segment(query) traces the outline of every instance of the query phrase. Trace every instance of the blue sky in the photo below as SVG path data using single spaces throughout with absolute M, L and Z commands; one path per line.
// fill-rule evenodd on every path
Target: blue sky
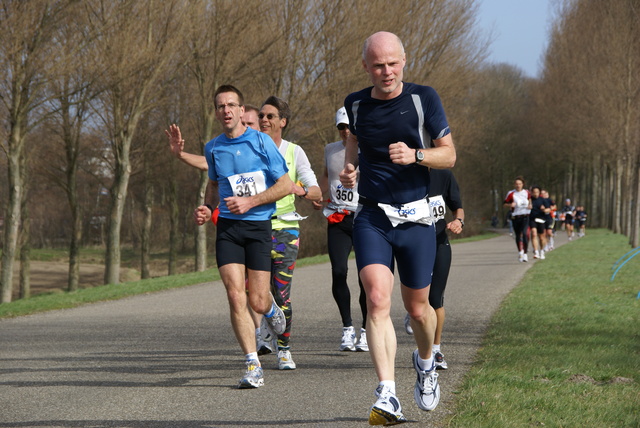
M 489 62 L 504 62 L 512 64 L 523 70 L 527 77 L 538 77 L 542 60 L 542 55 L 546 46 L 553 13 L 551 3 L 555 4 L 555 0 L 480 0 L 479 17 L 479 26 L 485 33 L 493 29 L 494 40 L 490 48 Z

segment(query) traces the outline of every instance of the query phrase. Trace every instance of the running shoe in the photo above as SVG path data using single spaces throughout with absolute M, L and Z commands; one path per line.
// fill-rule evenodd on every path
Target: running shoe
M 405 316 L 404 320 L 404 324 L 405 330 L 408 335 L 413 335 L 413 330 L 410 324 L 410 317 L 408 313 Z
M 522 261 L 524 262 L 528 262 L 528 256 L 525 252 L 522 257 Z
M 519 262 L 523 262 L 525 261 L 524 258 L 524 253 L 519 253 L 519 259 L 518 257 Z
M 368 352 L 369 350 L 368 344 L 367 342 L 366 331 L 363 327 L 360 330 L 360 335 L 356 343 L 355 347 L 356 351 L 361 352 Z
M 539 252 L 537 251 L 538 250 L 534 251 L 534 259 L 536 259 L 540 258 Z
M 407 420 L 402 413 L 401 406 L 397 397 L 386 387 L 378 386 L 375 393 L 378 398 L 377 400 L 370 410 L 369 421 L 369 425 L 394 425 L 408 421 Z
M 418 360 L 419 359 L 418 350 L 415 350 L 412 356 L 414 368 L 417 373 L 417 378 L 414 391 L 414 398 L 419 408 L 426 411 L 434 410 L 438 405 L 440 397 L 440 388 L 438 382 L 438 375 L 435 369 L 435 364 L 430 371 L 423 370 L 419 367 Z
M 343 328 L 341 344 L 339 348 L 340 351 L 356 351 L 355 344 L 355 330 L 353 326 L 349 327 L 345 327 Z
M 259 366 L 259 362 L 256 360 L 251 360 L 246 362 L 247 367 L 246 371 L 244 375 L 240 381 L 238 387 L 239 389 L 256 388 L 264 385 L 263 372 L 262 368 Z
M 447 370 L 448 366 L 445 360 L 444 359 L 444 355 L 439 351 L 435 351 L 434 356 L 435 366 L 436 370 Z
M 271 331 L 278 335 L 283 334 L 286 329 L 286 319 L 284 313 L 280 307 L 276 303 L 272 296 L 273 305 L 276 309 L 275 314 L 270 318 L 264 316 L 263 319 L 266 319 L 266 323 L 268 324 L 271 329 Z M 261 329 L 262 332 L 262 326 Z
M 278 352 L 278 366 L 279 370 L 296 370 L 296 365 L 292 358 L 289 350 L 280 349 Z
M 262 328 L 261 330 L 261 334 L 256 338 L 257 344 L 257 352 L 259 356 L 262 355 L 270 354 L 274 351 L 271 345 L 271 336 L 268 341 L 267 339 L 266 342 L 262 337 Z
M 545 251 L 541 251 L 540 254 L 540 259 L 543 260 L 546 258 L 545 255 Z
M 258 355 L 264 355 L 272 353 L 275 348 L 272 343 L 276 336 L 271 329 L 267 323 L 267 318 L 263 316 L 260 322 L 260 335 L 256 339 L 256 348 L 258 351 Z

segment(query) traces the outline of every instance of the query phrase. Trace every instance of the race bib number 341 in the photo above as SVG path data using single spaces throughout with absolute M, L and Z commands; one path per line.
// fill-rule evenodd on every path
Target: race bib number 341
M 256 195 L 266 190 L 266 185 L 264 175 L 262 171 L 254 171 L 256 172 L 251 172 L 233 175 L 227 178 L 231 186 L 234 196 L 243 197 L 247 197 Z

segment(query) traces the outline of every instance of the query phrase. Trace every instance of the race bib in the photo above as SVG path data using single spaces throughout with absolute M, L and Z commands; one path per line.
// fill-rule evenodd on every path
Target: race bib
M 420 223 L 429 225 L 433 224 L 433 219 L 431 216 L 431 211 L 429 206 L 429 202 L 425 199 L 420 200 L 401 205 L 399 207 L 381 203 L 377 204 L 385 213 L 389 219 L 393 227 L 406 222 Z
M 344 187 L 340 182 L 333 181 L 330 185 L 330 196 L 331 202 L 329 203 L 329 207 L 335 209 L 347 209 L 353 211 L 357 208 L 358 199 L 359 197 L 356 189 Z
M 431 211 L 431 214 L 435 221 L 437 221 L 445 218 L 446 209 L 446 205 L 442 195 L 438 195 L 433 197 L 429 197 L 429 207 Z
M 277 218 L 284 221 L 299 221 L 303 220 L 307 218 L 307 216 L 302 216 L 296 212 L 295 211 L 287 213 L 278 215 Z
M 253 196 L 265 191 L 266 187 L 265 178 L 263 172 L 259 171 L 251 172 L 233 175 L 227 178 L 230 184 L 234 196 L 245 197 Z

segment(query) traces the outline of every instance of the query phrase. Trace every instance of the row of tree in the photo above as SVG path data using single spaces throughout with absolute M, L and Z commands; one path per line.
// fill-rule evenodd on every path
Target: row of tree
M 457 176 L 471 225 L 502 211 L 501 201 L 516 175 L 524 174 L 532 184 L 544 184 L 558 200 L 569 195 L 588 207 L 593 225 L 605 225 L 638 240 L 638 72 L 638 0 L 560 2 L 541 79 L 526 79 L 520 70 L 507 65 L 486 65 L 485 58 L 491 38 L 477 29 L 477 0 L 398 0 L 392 4 L 379 0 L 272 0 L 237 2 L 229 0 L 88 0 L 81 2 L 70 0 L 0 0 L 0 122 L 0 139 L 5 157 L 0 158 L 0 171 L 9 179 L 0 182 L 0 207 L 4 216 L 2 244 L 2 303 L 12 300 L 14 260 L 20 259 L 21 296 L 29 297 L 29 251 L 30 247 L 69 247 L 69 291 L 79 287 L 79 255 L 82 247 L 99 245 L 105 249 L 105 283 L 118 283 L 123 245 L 140 253 L 141 277 L 148 277 L 151 251 L 168 251 L 167 274 L 175 274 L 178 252 L 194 251 L 196 270 L 204 270 L 213 233 L 205 227 L 196 228 L 191 218 L 192 209 L 202 199 L 207 177 L 171 157 L 162 131 L 172 122 L 181 125 L 190 152 L 198 152 L 219 130 L 214 118 L 213 91 L 224 82 L 241 87 L 247 102 L 258 105 L 272 93 L 287 100 L 294 111 L 286 138 L 302 144 L 318 174 L 322 172 L 323 146 L 338 138 L 332 118 L 347 94 L 370 84 L 361 67 L 361 45 L 368 35 L 382 29 L 399 34 L 407 52 L 406 80 L 435 87 L 443 99 L 458 151 Z M 325 220 L 307 205 L 299 208 L 312 216 L 303 223 L 301 256 L 325 252 Z M 604 24 L 596 11 L 603 3 L 608 14 Z

